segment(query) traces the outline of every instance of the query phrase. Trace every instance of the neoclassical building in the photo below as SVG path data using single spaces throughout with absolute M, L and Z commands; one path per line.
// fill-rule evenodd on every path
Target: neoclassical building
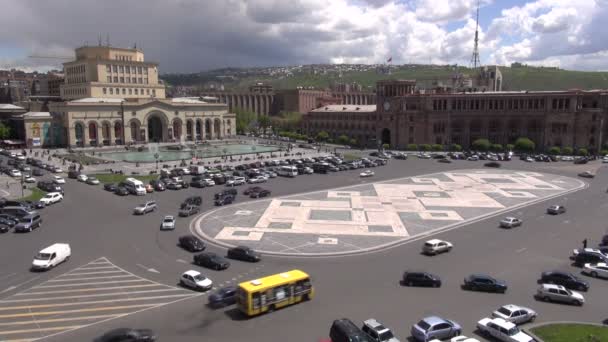
M 190 142 L 214 139 L 222 139 L 236 134 L 236 114 L 229 113 L 227 104 L 217 103 L 207 103 L 197 98 L 165 98 L 165 89 L 163 84 L 158 81 L 157 63 L 145 62 L 142 50 L 97 46 L 76 48 L 76 60 L 64 64 L 65 84 L 61 86 L 62 98 L 66 101 L 49 104 L 49 122 L 45 124 L 46 130 L 26 131 L 26 142 L 39 141 L 40 145 L 91 146 L 119 145 L 129 143 L 168 142 Z

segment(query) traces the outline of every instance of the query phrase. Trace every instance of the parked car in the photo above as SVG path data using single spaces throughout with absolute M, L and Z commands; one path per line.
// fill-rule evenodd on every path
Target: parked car
M 14 177 L 21 177 L 22 175 L 22 174 L 19 170 L 15 169 L 9 171 L 9 176 Z
M 44 191 L 49 192 L 58 192 L 62 194 L 64 193 L 64 190 L 58 185 L 51 182 L 44 181 L 40 181 L 37 183 L 37 187 Z
M 39 169 L 35 169 L 32 171 L 32 175 L 35 176 L 43 176 L 43 172 Z
M 515 324 L 521 324 L 525 323 L 532 322 L 536 319 L 537 313 L 533 310 L 529 308 L 511 304 L 507 304 L 502 306 L 492 313 L 492 317 L 499 318 L 511 322 Z
M 166 189 L 165 185 L 162 181 L 158 180 L 151 180 L 149 184 L 153 187 L 155 191 L 165 191 Z
M 199 272 L 194 270 L 190 270 L 185 272 L 181 275 L 179 283 L 183 286 L 199 291 L 206 291 L 211 289 L 214 283 L 208 278 L 203 275 Z
M 80 172 L 75 170 L 69 170 L 68 173 L 68 178 L 73 179 L 77 179 L 80 174 Z M 39 171 L 41 174 L 39 175 L 42 175 L 42 173 L 43 172 Z M 36 171 L 35 169 L 34 171 Z
M 20 218 L 18 223 L 14 226 L 14 232 L 32 232 L 34 228 L 38 228 L 42 226 L 42 219 L 40 215 L 36 212 L 32 212 L 31 214 L 25 215 Z
M 57 175 L 53 176 L 53 182 L 57 184 L 65 184 L 66 182 L 64 178 L 60 176 L 55 176 Z
M 180 208 L 178 215 L 181 217 L 187 217 L 196 214 L 200 212 L 200 207 L 193 205 L 189 205 L 185 207 L 181 209 Z
M 233 203 L 233 202 L 235 199 L 236 198 L 232 195 L 225 195 L 215 200 L 215 205 L 217 206 L 221 206 Z
M 107 183 L 103 185 L 104 190 L 111 192 L 115 192 L 118 187 L 113 183 Z
M 235 177 L 232 179 L 230 179 L 225 182 L 226 186 L 237 186 L 242 185 L 246 183 L 246 181 L 244 177 Z
M 153 186 L 149 184 L 145 184 L 144 186 L 146 193 L 150 193 L 154 192 L 154 188 Z
M 439 276 L 432 274 L 428 272 L 420 271 L 406 271 L 403 275 L 401 283 L 402 285 L 411 286 L 436 287 L 441 287 L 442 282 Z
M 261 189 L 260 190 L 251 192 L 249 196 L 251 197 L 249 198 L 257 198 L 266 197 L 271 195 L 271 190 Z
M 220 256 L 214 253 L 210 252 L 204 252 L 194 256 L 194 263 L 197 265 L 216 270 L 224 270 L 228 268 L 230 264 L 227 260 Z
M 123 196 L 128 196 L 130 194 L 128 190 L 124 187 L 118 186 L 114 192 L 116 195 Z
M 364 321 L 361 330 L 366 333 L 371 340 L 375 342 L 400 342 L 394 335 L 391 330 L 386 327 L 375 319 L 371 318 Z
M 216 199 L 216 200 L 222 197 L 227 195 L 231 195 L 236 196 L 238 193 L 236 189 L 226 189 L 222 191 L 214 194 L 214 199 Z
M 25 183 L 36 183 L 36 178 L 33 177 L 29 175 L 25 175 L 24 180 Z
M 451 243 L 447 241 L 436 239 L 433 239 L 426 241 L 423 245 L 422 249 L 423 253 L 430 255 L 434 255 L 445 252 L 450 252 L 453 247 L 452 243 Z
M 243 261 L 254 262 L 258 262 L 262 259 L 260 253 L 256 252 L 249 247 L 245 246 L 236 246 L 238 247 L 229 248 L 227 252 L 227 258 L 234 259 Z
M 199 252 L 205 250 L 206 246 L 204 242 L 202 240 L 197 237 L 193 235 L 186 235 L 179 237 L 178 242 L 179 246 L 190 252 Z
M 40 202 L 44 203 L 44 205 L 48 205 L 52 204 L 57 203 L 63 200 L 63 197 L 61 193 L 55 192 L 50 192 L 40 199 Z
M 251 184 L 262 183 L 264 183 L 268 180 L 263 176 L 257 176 L 250 178 L 247 182 Z
M 157 210 L 157 205 L 156 201 L 148 201 L 142 204 L 141 204 L 134 208 L 134 214 L 138 215 L 142 215 L 147 213 L 152 212 Z
M 577 254 L 574 258 L 574 265 L 578 267 L 583 267 L 585 264 L 590 263 L 608 263 L 608 257 L 607 257 L 601 253 L 585 251 L 582 251 Z
M 607 279 L 608 277 L 608 264 L 604 263 L 586 263 L 584 266 L 582 273 L 596 278 L 602 278 Z
M 122 328 L 118 328 L 105 333 L 105 334 L 95 340 L 95 342 L 151 342 L 156 341 L 157 338 L 155 333 L 149 329 L 140 329 Z
M 330 338 L 332 342 L 372 342 L 372 341 L 365 332 L 364 332 L 356 325 L 350 320 L 346 318 L 341 318 L 343 319 L 334 320 L 331 326 L 329 334 Z
M 436 338 L 442 340 L 460 335 L 462 330 L 461 326 L 456 322 L 436 316 L 429 316 L 419 321 L 419 322 L 412 326 L 411 331 L 411 335 L 415 340 L 425 342 L 431 339 Z
M 582 306 L 585 301 L 583 295 L 578 292 L 572 291 L 565 288 L 564 286 L 552 284 L 543 284 L 537 289 L 536 297 L 541 300 L 549 302 L 559 302 Z
M 172 215 L 167 215 L 162 220 L 160 229 L 163 230 L 174 230 L 175 228 L 175 217 L 171 216 Z
M 547 210 L 547 214 L 556 215 L 558 215 L 566 212 L 566 208 L 564 206 L 560 205 L 551 205 Z
M 76 177 L 77 181 L 82 182 L 86 182 L 86 181 L 88 178 L 88 176 L 84 174 L 80 174 Z
M 519 226 L 521 226 L 523 222 L 522 221 L 521 219 L 513 217 L 507 217 L 500 221 L 500 227 L 505 228 L 511 228 Z
M 494 292 L 505 293 L 508 287 L 505 281 L 496 279 L 490 276 L 483 274 L 472 274 L 465 278 L 463 287 L 468 290 L 477 291 Z
M 556 271 L 550 271 L 548 272 L 543 272 L 541 275 L 540 282 L 548 284 L 555 284 L 563 286 L 569 289 L 572 289 L 580 291 L 588 291 L 589 287 L 589 283 L 568 272 Z
M 236 302 L 236 297 L 237 287 L 233 285 L 229 285 L 219 289 L 219 290 L 209 296 L 208 302 L 209 306 L 214 307 L 222 307 L 235 304 Z
M 477 328 L 480 333 L 486 337 L 495 339 L 504 342 L 535 342 L 533 338 L 522 331 L 513 323 L 500 318 L 484 318 L 477 322 Z

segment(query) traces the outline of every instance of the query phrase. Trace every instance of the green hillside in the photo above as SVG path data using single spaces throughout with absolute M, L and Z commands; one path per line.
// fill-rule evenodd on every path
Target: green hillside
M 407 65 L 392 68 L 390 76 L 373 70 L 361 71 L 347 71 L 337 72 L 327 65 L 325 70 L 321 67 L 315 67 L 315 72 L 309 71 L 294 71 L 288 76 L 279 73 L 275 76 L 268 76 L 268 72 L 263 72 L 258 69 L 227 69 L 191 74 L 167 74 L 160 76 L 168 85 L 176 86 L 183 85 L 204 87 L 208 82 L 223 83 L 227 89 L 244 89 L 257 82 L 272 84 L 277 89 L 292 89 L 298 87 L 328 88 L 331 83 L 339 82 L 348 83 L 356 82 L 369 90 L 373 89 L 377 81 L 388 78 L 424 80 L 429 81 L 449 79 L 455 73 L 473 74 L 472 70 L 466 68 L 450 66 Z M 588 72 L 564 70 L 552 68 L 532 67 L 500 67 L 504 79 L 503 90 L 553 90 L 582 89 L 608 89 L 608 72 Z

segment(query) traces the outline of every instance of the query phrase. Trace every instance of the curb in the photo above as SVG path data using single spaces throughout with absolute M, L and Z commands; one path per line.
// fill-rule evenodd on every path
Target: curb
M 549 325 L 568 324 L 586 325 L 600 327 L 608 328 L 608 326 L 603 324 L 587 322 L 571 321 L 557 321 L 553 322 L 548 322 L 538 323 L 532 324 L 521 329 L 522 330 L 533 338 L 538 342 L 544 342 L 544 340 L 539 337 L 533 333 L 532 334 L 532 329 L 540 327 Z
M 368 254 L 398 247 L 402 245 L 415 242 L 433 235 L 449 231 L 509 212 L 528 206 L 543 202 L 588 188 L 590 184 L 576 178 L 548 173 L 541 173 L 545 175 L 551 175 L 563 178 L 569 178 L 580 183 L 578 187 L 550 196 L 530 201 L 479 216 L 467 221 L 455 223 L 419 234 L 380 245 L 353 251 L 329 253 L 285 253 L 262 251 L 266 255 L 280 257 L 303 258 L 325 258 L 342 257 Z M 235 246 L 231 244 L 214 239 L 206 234 L 201 228 L 200 222 L 209 215 L 226 208 L 220 207 L 197 216 L 189 225 L 189 229 L 192 234 L 202 238 L 212 245 L 222 248 L 231 248 Z M 436 172 L 434 173 L 404 177 L 395 178 L 369 183 L 349 185 L 341 187 L 293 194 L 278 198 L 288 198 L 326 191 L 335 191 L 356 186 L 374 184 L 381 184 L 397 180 L 426 177 L 443 172 Z M 458 169 L 456 170 L 444 171 L 446 172 L 481 171 L 486 169 Z M 247 202 L 240 205 L 272 200 L 272 198 Z M 530 171 L 503 169 L 503 170 L 515 172 L 534 172 Z

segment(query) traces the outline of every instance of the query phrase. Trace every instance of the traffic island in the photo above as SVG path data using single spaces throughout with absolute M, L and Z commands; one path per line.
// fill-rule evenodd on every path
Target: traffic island
M 608 341 L 608 327 L 600 324 L 582 323 L 576 323 L 552 323 L 542 324 L 529 329 L 540 341 L 545 342 L 601 342 Z

